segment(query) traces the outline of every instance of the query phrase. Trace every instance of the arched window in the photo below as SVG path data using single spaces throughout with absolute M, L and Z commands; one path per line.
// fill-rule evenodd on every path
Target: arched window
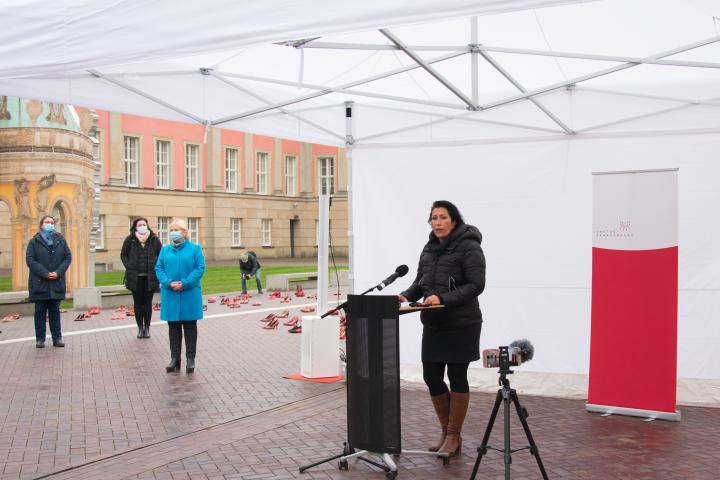
M 65 209 L 62 204 L 62 202 L 57 202 L 54 206 L 51 214 L 55 220 L 56 230 L 61 233 L 64 233 L 66 228 L 67 222 L 67 218 Z

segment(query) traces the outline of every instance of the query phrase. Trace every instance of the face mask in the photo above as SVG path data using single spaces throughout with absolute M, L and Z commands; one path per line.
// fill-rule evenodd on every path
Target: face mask
M 55 226 L 54 224 L 46 223 L 47 224 L 43 224 L 42 229 L 47 233 L 53 233 L 55 230 Z
M 171 231 L 169 234 L 170 239 L 175 243 L 177 243 L 183 238 L 182 234 L 178 231 Z
M 146 226 L 140 226 L 136 227 L 137 234 L 138 233 L 144 236 L 148 231 L 148 227 Z

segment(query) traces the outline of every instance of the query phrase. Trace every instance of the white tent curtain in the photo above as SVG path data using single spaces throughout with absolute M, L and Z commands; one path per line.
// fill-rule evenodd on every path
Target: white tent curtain
M 449 199 L 457 204 L 467 223 L 476 225 L 484 235 L 483 246 L 487 260 L 487 286 L 480 298 L 484 319 L 481 348 L 496 348 L 518 338 L 528 338 L 535 344 L 535 359 L 518 369 L 525 375 L 515 386 L 527 392 L 557 395 L 586 395 L 589 359 L 592 215 L 591 172 L 634 169 L 679 168 L 679 203 L 680 207 L 678 369 L 680 402 L 720 403 L 720 365 L 716 360 L 720 352 L 720 326 L 716 320 L 720 297 L 720 261 L 714 240 L 720 235 L 720 221 L 715 210 L 720 201 L 720 165 L 717 161 L 720 133 L 639 138 L 605 138 L 508 144 L 389 148 L 356 148 L 353 155 L 353 183 L 357 193 L 354 206 L 355 280 L 358 290 L 374 283 L 398 264 L 409 264 L 411 273 L 385 290 L 392 294 L 404 290 L 414 277 L 420 252 L 429 235 L 428 216 L 432 200 Z M 401 360 L 404 378 L 420 380 L 420 315 L 401 316 Z M 474 371 L 475 383 L 496 389 L 495 371 Z M 627 365 L 640 373 L 654 366 L 650 357 L 641 365 Z

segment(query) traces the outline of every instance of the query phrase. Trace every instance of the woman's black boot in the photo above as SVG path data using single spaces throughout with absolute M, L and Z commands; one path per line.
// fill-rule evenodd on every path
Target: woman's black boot
M 175 372 L 179 372 L 181 367 L 181 362 L 179 357 L 172 357 L 170 362 L 166 368 L 166 372 L 169 373 Z
M 138 329 L 137 338 L 143 338 L 144 336 L 144 331 L 143 327 L 139 326 L 138 325 Z
M 193 357 L 187 357 L 186 366 L 186 373 L 193 373 L 195 368 L 195 358 Z
M 146 325 L 144 328 L 144 338 L 150 338 L 150 325 Z

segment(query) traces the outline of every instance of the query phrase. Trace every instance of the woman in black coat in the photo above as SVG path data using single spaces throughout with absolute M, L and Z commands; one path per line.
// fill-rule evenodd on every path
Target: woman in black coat
M 449 201 L 435 201 L 432 206 L 429 219 L 432 231 L 420 257 L 417 275 L 411 286 L 399 296 L 400 302 L 416 301 L 423 297 L 426 305 L 445 305 L 442 309 L 427 310 L 420 312 L 423 325 L 422 350 L 423 373 L 442 431 L 442 436 L 439 443 L 428 450 L 454 455 L 460 450 L 462 442 L 460 435 L 469 404 L 469 388 L 467 374 L 469 363 L 480 358 L 479 345 L 482 322 L 482 316 L 477 297 L 483 292 L 485 284 L 485 258 L 481 247 L 482 235 L 476 227 L 465 224 L 457 207 Z M 444 381 L 446 367 L 450 385 L 449 391 Z
M 65 274 L 71 262 L 71 252 L 63 236 L 55 231 L 55 222 L 52 216 L 43 216 L 40 221 L 39 230 L 28 243 L 26 254 L 26 263 L 29 268 L 28 288 L 30 301 L 35 303 L 34 319 L 37 348 L 44 348 L 46 333 L 46 317 L 49 324 L 54 347 L 65 347 L 62 339 L 60 313 L 59 304 L 65 298 L 66 290 Z
M 134 220 L 129 234 L 124 241 L 121 251 L 121 259 L 126 269 L 125 278 L 125 285 L 133 293 L 135 319 L 138 327 L 137 338 L 150 338 L 150 326 L 153 308 L 152 302 L 154 293 L 158 291 L 159 285 L 155 271 L 155 267 L 162 245 L 159 239 L 149 227 L 147 219 L 141 217 Z

